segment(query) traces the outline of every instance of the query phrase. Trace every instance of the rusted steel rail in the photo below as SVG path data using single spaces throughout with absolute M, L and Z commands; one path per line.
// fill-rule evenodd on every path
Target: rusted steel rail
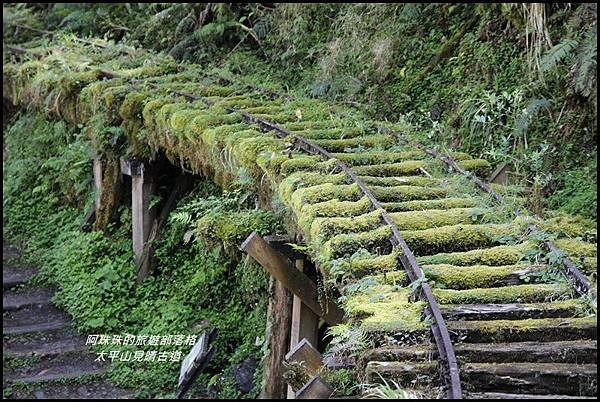
M 504 202 L 504 197 L 494 190 L 489 184 L 484 182 L 471 172 L 462 169 L 450 155 L 446 154 L 442 154 L 432 149 L 427 148 L 422 144 L 418 142 L 409 140 L 399 134 L 390 130 L 396 137 L 413 145 L 430 155 L 441 160 L 450 168 L 469 178 L 473 182 L 483 191 L 489 194 L 492 198 L 498 202 Z M 570 259 L 558 248 L 550 241 L 545 241 L 543 244 L 549 251 L 561 255 L 561 261 L 572 286 L 577 293 L 585 296 L 592 290 L 592 286 L 588 279 L 584 276 Z M 528 227 L 529 231 L 536 232 L 540 230 L 533 224 Z M 518 217 L 521 212 L 519 208 L 515 208 L 514 213 Z
M 400 247 L 402 254 L 398 257 L 401 264 L 411 282 L 424 279 L 424 275 L 414 256 L 393 220 L 361 179 L 344 163 L 336 158 L 329 152 L 322 147 L 303 137 L 295 134 L 278 125 L 259 118 L 244 111 L 230 107 L 226 107 L 227 112 L 240 113 L 246 121 L 256 124 L 266 130 L 275 132 L 279 138 L 292 138 L 294 145 L 310 154 L 320 156 L 327 160 L 334 160 L 338 168 L 345 173 L 355 182 L 362 192 L 369 200 L 374 210 L 381 211 L 382 222 L 390 227 L 392 234 L 390 241 L 394 247 Z M 448 398 L 453 399 L 462 399 L 462 390 L 459 371 L 453 344 L 438 303 L 434 296 L 428 283 L 424 280 L 420 285 L 420 291 L 417 296 L 428 304 L 425 310 L 426 315 L 432 316 L 434 320 L 431 329 L 439 354 L 439 360 L 443 370 L 443 379 L 448 389 Z M 202 97 L 176 90 L 169 90 L 173 93 L 191 100 L 200 101 L 209 106 L 215 104 Z M 102 70 L 107 78 L 123 78 L 113 72 Z M 134 83 L 145 84 L 158 88 L 157 84 L 133 79 Z M 83 43 L 94 44 L 87 41 Z
M 325 149 L 302 136 L 297 135 L 276 124 L 267 121 L 235 108 L 227 107 L 226 110 L 235 113 L 240 113 L 246 121 L 253 123 L 268 131 L 274 131 L 279 138 L 292 138 L 294 145 L 300 148 L 309 154 L 321 156 L 326 160 L 334 160 L 337 167 L 351 178 L 369 200 L 374 210 L 380 211 L 383 223 L 389 226 L 392 232 L 392 237 L 390 241 L 394 247 L 400 247 L 403 253 L 398 257 L 411 283 L 425 277 L 423 272 L 395 223 L 373 194 L 359 177 L 345 164 Z M 458 366 L 453 345 L 446 325 L 439 306 L 427 282 L 422 282 L 420 286 L 421 290 L 418 294 L 419 298 L 427 303 L 426 314 L 434 317 L 434 323 L 431 328 L 438 349 L 440 361 L 446 372 L 444 377 L 448 390 L 448 397 L 452 399 L 462 399 L 462 391 Z M 210 106 L 212 103 L 201 97 L 174 90 L 172 92 L 190 99 L 199 100 Z

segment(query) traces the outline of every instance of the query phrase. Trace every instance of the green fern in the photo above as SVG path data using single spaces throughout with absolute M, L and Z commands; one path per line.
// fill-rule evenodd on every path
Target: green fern
M 533 117 L 536 116 L 541 109 L 548 109 L 552 105 L 551 101 L 544 98 L 534 99 L 530 100 L 527 106 L 515 121 L 515 130 L 518 135 L 521 136 L 525 134 Z
M 597 27 L 593 25 L 586 33 L 580 42 L 577 51 L 576 58 L 576 62 L 571 69 L 571 74 L 573 78 L 573 88 L 576 93 L 586 97 L 590 96 L 595 87 L 597 66 Z
M 570 55 L 575 48 L 576 48 L 578 44 L 577 40 L 571 39 L 563 39 L 562 41 L 548 50 L 545 56 L 541 59 L 540 67 L 542 72 L 546 72 L 557 66 L 560 62 Z

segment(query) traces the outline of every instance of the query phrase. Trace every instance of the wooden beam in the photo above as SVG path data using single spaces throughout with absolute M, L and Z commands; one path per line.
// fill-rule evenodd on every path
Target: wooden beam
M 80 225 L 80 230 L 85 231 L 90 231 L 96 216 L 96 206 L 94 205 L 89 208 Z
M 139 266 L 137 279 L 136 283 L 140 283 L 149 275 L 151 264 L 151 256 L 142 260 L 143 253 L 145 245 L 149 238 L 155 213 L 154 208 L 150 208 L 150 201 L 155 189 L 155 184 L 148 173 L 144 174 L 142 165 L 142 174 L 132 174 L 132 233 L 133 249 L 136 261 L 136 265 Z
M 323 360 L 322 356 L 305 337 L 291 349 L 289 353 L 285 357 L 285 359 L 289 364 L 294 362 L 299 363 L 303 362 L 303 364 L 306 369 L 307 374 L 311 377 L 318 374 L 323 364 Z
M 147 266 L 151 267 L 151 259 L 153 251 L 153 243 L 160 238 L 160 234 L 170 212 L 175 208 L 178 197 L 186 191 L 191 186 L 192 182 L 191 176 L 184 174 L 178 176 L 169 197 L 162 207 L 159 217 L 154 219 L 148 237 L 145 242 L 141 253 L 137 259 L 136 264 L 136 270 L 138 273 Z M 144 279 L 138 276 L 139 282 Z
M 299 297 L 313 312 L 322 318 L 331 325 L 335 325 L 343 321 L 344 314 L 343 310 L 336 305 L 332 300 L 327 300 L 325 312 L 321 307 L 318 298 L 318 293 L 316 285 L 310 278 L 293 267 L 257 233 L 253 232 L 242 244 L 241 249 L 254 258 L 260 264 L 276 279 L 280 282 L 295 295 Z
M 488 183 L 492 183 L 505 185 L 509 184 L 509 178 L 508 174 L 510 173 L 510 166 L 505 162 L 500 164 L 490 176 L 488 180 L 487 179 Z
M 100 158 L 97 156 L 93 156 L 93 172 L 94 184 L 96 193 L 95 198 L 95 212 L 98 213 L 100 206 L 100 199 L 102 191 L 102 179 L 103 181 L 102 172 L 102 164 Z
M 292 295 L 280 282 L 271 277 L 269 283 L 269 301 L 267 311 L 267 320 L 266 337 L 268 344 L 268 352 L 264 359 L 264 364 L 263 385 L 259 399 L 284 399 L 286 395 L 286 383 L 282 376 L 286 370 L 283 364 L 283 362 L 289 340 L 289 333 L 291 318 Z
M 319 317 L 305 304 L 301 300 L 297 295 L 294 295 L 293 301 L 292 314 L 290 348 L 291 350 L 299 343 L 302 338 L 313 344 L 318 344 L 318 329 Z M 296 268 L 300 272 L 304 271 L 304 259 L 297 259 L 295 263 Z M 288 385 L 288 399 L 294 399 L 295 393 L 290 385 Z
M 319 376 L 313 377 L 309 382 L 296 393 L 296 399 L 327 399 L 334 393 L 334 389 Z

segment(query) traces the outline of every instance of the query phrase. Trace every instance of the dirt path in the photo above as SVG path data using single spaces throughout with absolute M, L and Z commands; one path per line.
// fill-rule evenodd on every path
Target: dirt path
M 86 338 L 76 333 L 68 316 L 52 305 L 51 300 L 55 289 L 49 288 L 22 286 L 26 281 L 38 272 L 34 267 L 24 266 L 19 262 L 19 250 L 14 247 L 3 245 L 3 390 L 4 398 L 17 399 L 54 399 L 62 398 L 119 399 L 132 397 L 133 392 L 117 388 L 106 381 L 107 364 L 94 361 L 96 357 L 85 344 Z

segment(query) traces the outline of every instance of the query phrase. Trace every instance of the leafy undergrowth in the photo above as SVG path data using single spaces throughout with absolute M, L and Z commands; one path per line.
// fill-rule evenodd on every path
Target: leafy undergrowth
M 393 4 L 193 3 L 35 4 L 5 6 L 5 36 L 17 44 L 37 36 L 13 24 L 23 24 L 86 36 L 104 37 L 118 43 L 164 52 L 179 61 L 207 64 L 206 70 L 229 76 L 238 75 L 255 85 L 293 94 L 334 100 L 363 110 L 371 117 L 400 124 L 403 133 L 417 135 L 431 146 L 460 150 L 490 160 L 494 165 L 509 162 L 514 172 L 511 179 L 531 188 L 531 206 L 535 213 L 558 207 L 596 220 L 595 176 L 582 186 L 575 184 L 596 157 L 597 117 L 597 6 L 593 4 L 496 4 L 445 3 L 425 4 L 407 3 Z
M 224 193 L 208 182 L 202 182 L 180 202 L 168 222 L 156 247 L 154 274 L 136 288 L 130 229 L 131 215 L 130 209 L 122 205 L 117 217 L 105 232 L 83 232 L 78 228 L 84 212 L 80 199 L 90 199 L 91 172 L 85 139 L 79 132 L 59 123 L 51 123 L 36 115 L 26 113 L 6 130 L 4 170 L 4 241 L 21 244 L 28 259 L 42 268 L 39 282 L 50 282 L 59 285 L 55 302 L 70 314 L 82 334 L 115 335 L 195 335 L 215 326 L 220 332 L 215 343 L 216 353 L 192 393 L 222 397 L 255 397 L 260 389 L 261 371 L 259 362 L 263 356 L 268 277 L 262 269 L 239 254 L 236 245 L 253 230 L 263 234 L 276 232 L 279 220 L 273 214 L 248 208 L 253 202 L 240 190 Z M 121 362 L 116 359 L 111 366 L 110 378 L 118 385 L 135 388 L 139 397 L 174 397 L 180 362 Z M 245 361 L 258 367 L 254 373 L 253 389 L 242 394 L 234 376 L 236 366 Z M 97 346 L 96 352 L 155 350 L 159 352 L 180 350 L 185 357 L 191 346 L 110 346 Z

